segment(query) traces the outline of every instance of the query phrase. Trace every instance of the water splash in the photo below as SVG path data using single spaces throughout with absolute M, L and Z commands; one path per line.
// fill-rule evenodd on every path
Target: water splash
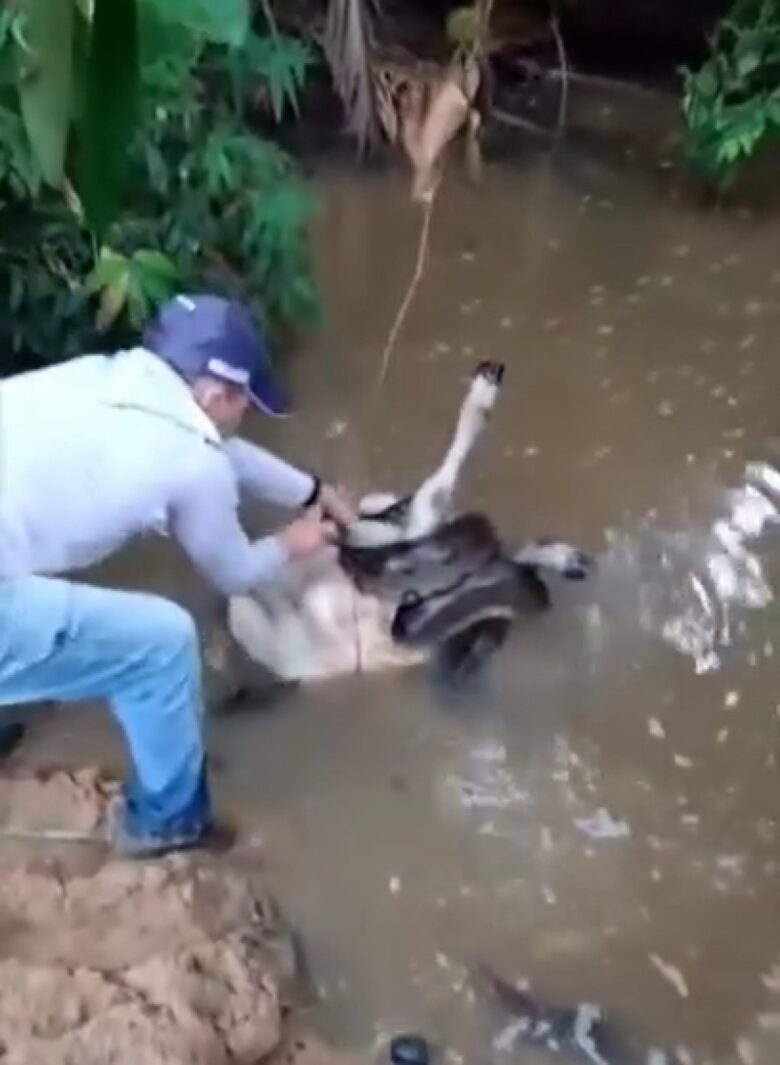
M 638 614 L 642 628 L 662 637 L 670 646 L 692 659 L 697 674 L 719 669 L 724 648 L 733 647 L 737 636 L 745 630 L 744 613 L 766 608 L 775 598 L 757 551 L 765 534 L 780 524 L 780 472 L 766 463 L 757 462 L 747 465 L 742 485 L 722 493 L 722 512 L 707 528 L 695 527 L 683 531 L 660 528 L 653 517 L 644 522 L 638 532 L 608 531 L 609 559 L 620 569 L 632 571 L 638 579 Z

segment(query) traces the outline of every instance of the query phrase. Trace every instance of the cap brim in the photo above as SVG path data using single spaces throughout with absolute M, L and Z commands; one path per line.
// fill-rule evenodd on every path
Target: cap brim
M 250 395 L 254 405 L 268 415 L 275 417 L 286 417 L 292 412 L 292 405 L 289 395 L 269 374 L 259 374 L 252 380 L 250 388 Z

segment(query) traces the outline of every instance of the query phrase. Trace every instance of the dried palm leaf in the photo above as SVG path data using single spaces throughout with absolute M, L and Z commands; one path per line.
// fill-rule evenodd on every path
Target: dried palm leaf
M 323 50 L 330 67 L 335 87 L 344 105 L 347 127 L 356 137 L 361 151 L 378 140 L 377 110 L 369 57 L 373 46 L 369 0 L 329 0 L 327 18 L 322 43 Z
M 469 109 L 468 102 L 462 90 L 455 80 L 447 77 L 434 93 L 418 138 L 413 163 L 414 170 L 413 195 L 414 200 L 424 200 L 432 196 L 439 179 L 445 149 L 467 122 Z
M 394 146 L 399 142 L 400 132 L 399 117 L 393 92 L 385 86 L 382 80 L 374 78 L 374 85 L 376 108 L 379 125 L 389 143 Z
M 465 126 L 467 133 L 467 158 L 470 173 L 476 180 L 479 169 L 477 134 L 479 122 L 473 103 L 479 84 L 479 71 L 476 62 L 467 60 L 452 63 L 442 79 L 431 90 L 425 105 L 419 100 L 415 101 L 416 106 L 408 110 L 405 116 L 404 144 L 414 172 L 412 198 L 417 201 L 425 201 L 431 198 L 438 183 L 447 147 Z

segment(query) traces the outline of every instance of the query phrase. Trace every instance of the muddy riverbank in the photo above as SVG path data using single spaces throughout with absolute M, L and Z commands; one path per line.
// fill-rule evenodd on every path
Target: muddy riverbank
M 201 854 L 181 854 L 154 861 L 119 861 L 98 842 L 107 804 L 116 787 L 92 769 L 70 773 L 6 774 L 0 784 L 0 1057 L 11 1065 L 108 1065 L 142 1061 L 147 1065 L 251 1065 L 305 1062 L 333 1065 L 348 1062 L 301 1028 L 301 1009 L 306 1000 L 304 969 L 296 938 L 262 879 L 262 849 L 256 834 L 219 858 Z M 95 835 L 95 842 L 58 842 L 56 834 Z

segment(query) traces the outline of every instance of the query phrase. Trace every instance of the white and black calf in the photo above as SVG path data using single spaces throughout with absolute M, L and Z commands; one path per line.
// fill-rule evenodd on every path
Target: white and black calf
M 228 601 L 227 632 L 248 657 L 280 681 L 317 681 L 347 673 L 401 668 L 434 657 L 452 675 L 473 671 L 501 645 L 518 614 L 541 611 L 550 605 L 550 593 L 544 579 L 546 571 L 571 579 L 583 579 L 589 572 L 590 560 L 574 546 L 558 541 L 534 541 L 513 554 L 506 551 L 489 519 L 481 514 L 452 515 L 453 499 L 462 468 L 486 424 L 501 389 L 505 367 L 496 363 L 479 364 L 461 407 L 454 435 L 440 466 L 409 496 L 371 495 L 360 501 L 357 522 L 342 531 L 340 542 L 317 557 L 292 564 L 281 582 Z

